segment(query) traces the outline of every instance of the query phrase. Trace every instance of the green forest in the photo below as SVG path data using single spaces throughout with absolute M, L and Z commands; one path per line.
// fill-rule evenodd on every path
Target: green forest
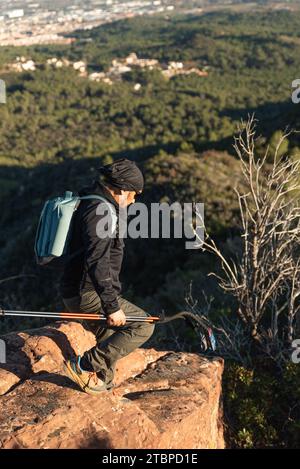
M 259 136 L 256 149 L 259 154 L 268 146 L 274 150 L 285 127 L 300 130 L 300 105 L 291 103 L 292 81 L 300 77 L 300 13 L 284 11 L 242 14 L 229 12 L 190 16 L 135 18 L 101 26 L 89 31 L 75 31 L 76 42 L 61 46 L 0 47 L 0 78 L 6 82 L 7 104 L 0 104 L 0 305 L 4 308 L 47 311 L 62 309 L 62 303 L 58 293 L 59 275 L 55 270 L 38 267 L 35 263 L 33 247 L 38 220 L 44 201 L 67 190 L 76 191 L 94 180 L 98 165 L 123 157 L 135 160 L 145 173 L 146 187 L 140 202 L 204 202 L 206 228 L 228 254 L 240 229 L 237 197 L 233 189 L 240 179 L 240 167 L 233 146 L 238 123 L 254 113 Z M 201 303 L 213 296 L 213 315 L 233 313 L 235 303 L 221 291 L 215 278 L 206 276 L 211 271 L 218 272 L 219 264 L 207 252 L 185 250 L 184 240 L 138 240 L 128 240 L 122 275 L 124 295 L 154 313 L 172 314 L 186 308 L 185 298 L 190 294 Z M 269 369 L 246 369 L 240 363 L 227 363 L 225 375 L 225 416 L 228 421 L 227 440 L 230 447 L 296 447 L 300 437 L 299 369 L 286 367 L 284 387 Z M 54 57 L 85 61 L 89 72 L 107 71 L 113 59 L 122 58 L 134 52 L 141 58 L 156 59 L 161 63 L 180 61 L 199 68 L 207 67 L 207 76 L 179 75 L 167 80 L 159 70 L 136 70 L 127 73 L 112 85 L 90 81 L 71 68 L 53 69 L 45 65 L 48 58 Z M 18 73 L 6 69 L 18 56 L 30 57 L 39 65 L 37 70 Z M 19 323 L 7 319 L 0 322 L 0 333 L 42 325 L 42 320 L 25 319 Z M 288 137 L 283 150 L 294 159 L 300 154 L 300 133 L 294 132 Z M 158 335 L 157 343 L 172 347 L 167 339 Z M 142 84 L 138 91 L 133 87 L 137 83 Z

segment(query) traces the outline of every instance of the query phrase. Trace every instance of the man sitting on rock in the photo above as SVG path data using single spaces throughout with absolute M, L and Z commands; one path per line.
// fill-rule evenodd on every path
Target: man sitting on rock
M 118 359 L 125 356 L 146 342 L 153 333 L 154 327 L 151 323 L 137 322 L 126 322 L 126 316 L 149 316 L 146 312 L 128 301 L 121 296 L 121 286 L 119 278 L 122 263 L 124 243 L 121 236 L 109 236 L 99 237 L 97 233 L 97 225 L 101 217 L 97 209 L 100 204 L 111 203 L 118 216 L 121 207 L 126 207 L 135 201 L 136 195 L 142 192 L 144 184 L 143 175 L 135 163 L 126 159 L 122 159 L 100 168 L 100 178 L 94 181 L 93 187 L 81 189 L 79 196 L 97 194 L 106 200 L 92 199 L 82 200 L 75 214 L 70 247 L 71 253 L 76 254 L 67 262 L 61 281 L 61 292 L 66 309 L 71 312 L 102 313 L 108 318 L 104 326 L 101 322 L 87 320 L 87 327 L 95 334 L 96 344 L 93 348 L 85 352 L 82 357 L 78 356 L 65 362 L 65 369 L 68 376 L 86 392 L 92 394 L 98 394 L 113 387 L 113 381 L 115 366 Z M 119 229 L 119 217 L 117 217 L 116 231 Z M 81 251 L 79 255 L 75 253 Z

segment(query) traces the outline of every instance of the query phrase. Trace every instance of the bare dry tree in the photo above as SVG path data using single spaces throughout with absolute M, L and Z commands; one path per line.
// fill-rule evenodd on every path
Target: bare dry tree
M 238 260 L 226 259 L 206 230 L 202 250 L 210 252 L 217 256 L 221 262 L 222 272 L 221 277 L 215 274 L 222 289 L 235 297 L 237 308 L 236 313 L 246 331 L 255 350 L 267 355 L 279 365 L 289 358 L 293 340 L 296 338 L 296 326 L 300 308 L 299 298 L 300 294 L 300 207 L 299 200 L 300 161 L 290 159 L 285 155 L 279 157 L 279 149 L 290 132 L 285 132 L 280 139 L 270 164 L 269 147 L 262 158 L 256 156 L 255 145 L 256 123 L 254 117 L 250 117 L 247 122 L 241 122 L 234 146 L 241 165 L 243 189 L 234 188 L 238 198 L 241 221 L 241 230 L 242 252 Z
M 202 293 L 202 298 L 201 302 L 194 297 L 192 289 L 194 283 L 190 282 L 189 290 L 186 293 L 185 302 L 189 310 L 195 314 L 200 316 L 213 331 L 217 338 L 217 353 L 226 359 L 232 360 L 241 364 L 246 367 L 251 366 L 253 361 L 250 352 L 250 341 L 241 322 L 236 320 L 236 318 L 231 318 L 223 312 L 218 314 L 218 320 L 212 320 L 212 306 L 214 299 L 211 295 L 209 299 L 203 289 Z

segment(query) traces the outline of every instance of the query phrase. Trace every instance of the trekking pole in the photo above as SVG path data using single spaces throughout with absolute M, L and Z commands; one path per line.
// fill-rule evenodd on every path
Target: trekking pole
M 6 316 L 21 317 L 31 317 L 48 318 L 64 320 L 93 320 L 106 321 L 107 317 L 101 314 L 95 313 L 73 312 L 48 312 L 26 311 L 6 310 L 0 309 L 0 317 Z M 160 320 L 161 318 L 157 317 L 147 316 L 126 316 L 126 322 L 146 322 L 152 323 Z
M 201 336 L 201 347 L 203 351 L 216 351 L 216 340 L 211 327 L 210 327 L 205 318 L 190 312 L 185 311 L 168 317 L 164 316 L 159 317 L 155 316 L 126 316 L 126 322 L 132 322 L 155 323 L 164 324 L 177 319 L 184 319 L 188 321 L 195 331 L 202 331 Z M 27 311 L 5 310 L 0 307 L 0 317 L 27 317 L 44 318 L 64 320 L 89 320 L 106 321 L 107 317 L 102 314 L 96 313 L 74 312 L 47 312 Z

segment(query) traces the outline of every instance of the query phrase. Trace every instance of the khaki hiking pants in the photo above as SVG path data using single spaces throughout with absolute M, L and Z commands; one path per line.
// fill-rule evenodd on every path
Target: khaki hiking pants
M 134 322 L 128 323 L 124 326 L 120 327 L 109 327 L 98 321 L 83 321 L 84 327 L 94 333 L 96 338 L 96 346 L 85 352 L 81 360 L 81 364 L 83 369 L 97 372 L 98 377 L 106 383 L 108 389 L 112 387 L 116 363 L 121 358 L 127 355 L 142 345 L 150 338 L 154 331 L 154 325 L 150 323 Z M 64 305 L 69 312 L 76 312 L 103 313 L 101 306 L 101 301 L 98 295 L 95 291 L 89 291 L 80 296 L 69 298 L 63 298 Z M 150 316 L 143 310 L 120 296 L 118 298 L 120 307 L 126 316 Z

